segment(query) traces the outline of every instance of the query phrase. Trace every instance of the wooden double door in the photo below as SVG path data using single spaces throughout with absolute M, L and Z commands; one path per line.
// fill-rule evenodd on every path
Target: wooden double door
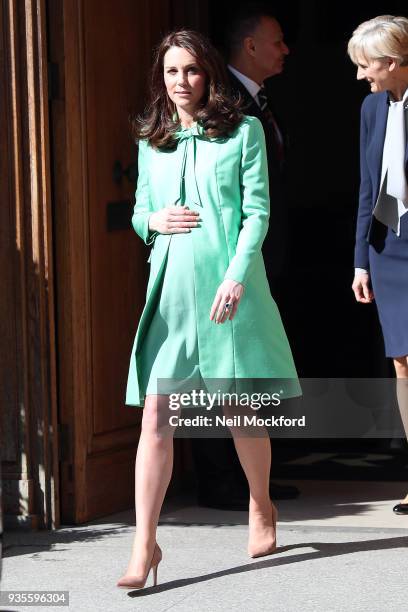
M 50 0 L 47 5 L 48 23 L 50 114 L 50 156 L 51 160 L 56 338 L 57 404 L 59 426 L 60 498 L 61 521 L 78 523 L 129 507 L 133 504 L 134 478 L 133 466 L 143 410 L 124 406 L 125 391 L 131 345 L 144 302 L 147 276 L 147 251 L 129 225 L 135 185 L 131 170 L 136 161 L 136 148 L 130 133 L 129 114 L 143 110 L 145 102 L 153 47 L 165 32 L 180 25 L 205 29 L 205 3 L 137 0 Z M 175 479 L 180 480 L 185 449 L 179 439 L 180 446 L 176 455 Z

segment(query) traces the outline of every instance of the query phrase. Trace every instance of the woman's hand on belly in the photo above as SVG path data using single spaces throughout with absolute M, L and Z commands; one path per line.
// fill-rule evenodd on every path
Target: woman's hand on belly
M 371 303 L 374 298 L 373 292 L 371 288 L 370 281 L 370 275 L 367 273 L 359 272 L 355 274 L 354 280 L 352 286 L 353 291 L 357 302 L 364 303 Z
M 149 229 L 164 234 L 183 233 L 190 232 L 192 227 L 197 227 L 200 220 L 198 212 L 190 210 L 186 205 L 171 205 L 151 214 L 149 218 Z
M 220 285 L 216 293 L 210 312 L 210 320 L 214 320 L 217 323 L 223 323 L 228 319 L 232 320 L 236 313 L 240 301 L 244 291 L 244 286 L 240 283 L 226 278 Z

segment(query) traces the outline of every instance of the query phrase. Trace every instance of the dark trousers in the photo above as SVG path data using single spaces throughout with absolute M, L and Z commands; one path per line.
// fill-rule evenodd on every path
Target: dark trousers
M 230 438 L 191 438 L 192 452 L 194 460 L 198 482 L 199 494 L 205 497 L 214 495 L 215 492 L 220 492 L 234 489 L 239 490 L 247 486 L 246 478 L 238 458 L 232 437 Z

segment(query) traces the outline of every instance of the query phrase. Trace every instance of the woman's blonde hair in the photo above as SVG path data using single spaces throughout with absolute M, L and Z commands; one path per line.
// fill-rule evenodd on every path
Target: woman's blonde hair
M 408 65 L 408 18 L 400 16 L 383 15 L 364 22 L 357 27 L 348 43 L 348 53 L 352 61 L 358 65 L 358 57 L 363 56 L 365 60 L 392 58 L 396 60 L 401 66 Z

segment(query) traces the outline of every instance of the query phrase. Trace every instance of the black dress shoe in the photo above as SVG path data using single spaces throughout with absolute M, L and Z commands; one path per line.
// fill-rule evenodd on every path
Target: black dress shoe
M 278 484 L 275 482 L 270 482 L 269 489 L 272 500 L 281 499 L 293 499 L 298 497 L 300 493 L 299 489 L 293 485 L 286 485 Z
M 231 483 L 224 482 L 224 483 L 211 486 L 211 488 L 199 491 L 197 501 L 200 506 L 226 510 L 238 510 L 247 511 L 249 504 L 249 490 L 247 485 L 243 485 L 235 482 Z M 295 487 L 291 485 L 278 485 L 275 483 L 270 483 L 270 495 L 272 500 L 281 499 L 293 499 L 299 495 L 299 490 Z
M 404 515 L 408 515 L 408 503 L 400 503 L 394 506 L 393 511 L 397 514 Z
M 245 486 L 233 479 L 225 479 L 222 481 L 214 480 L 210 482 L 203 483 L 199 483 L 197 501 L 200 506 L 226 510 L 248 510 L 249 496 L 249 492 Z
M 244 511 L 248 511 L 249 497 L 241 497 L 237 494 L 231 493 L 231 495 L 226 497 L 221 495 L 217 495 L 216 491 L 210 495 L 198 495 L 197 502 L 199 506 L 223 510 Z

